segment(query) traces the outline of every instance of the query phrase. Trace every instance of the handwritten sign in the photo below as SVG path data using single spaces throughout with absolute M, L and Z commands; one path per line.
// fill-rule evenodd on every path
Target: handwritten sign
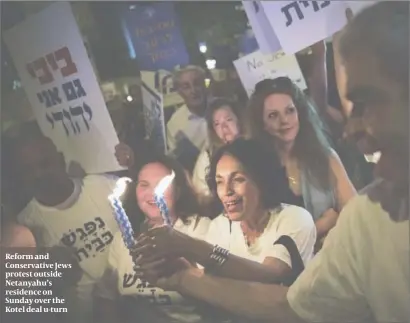
M 255 86 L 258 82 L 268 78 L 273 79 L 282 76 L 286 76 L 290 78 L 303 90 L 307 88 L 307 86 L 297 61 L 295 55 L 287 55 L 282 51 L 272 54 L 265 55 L 258 51 L 256 52 L 242 57 L 234 62 L 235 67 L 242 83 L 249 97 L 253 93 Z
M 157 3 L 153 2 L 148 5 L 135 5 L 135 10 L 128 10 L 124 13 L 125 25 L 129 32 L 141 70 L 146 70 L 155 71 L 159 69 L 173 70 L 176 65 L 185 65 L 189 63 L 189 58 L 174 9 L 174 4 L 171 2 L 165 2 Z
M 4 37 L 30 103 L 42 132 L 53 140 L 59 150 L 63 152 L 67 161 L 78 161 L 87 173 L 99 173 L 123 169 L 118 165 L 113 152 L 118 139 L 109 115 L 79 30 L 69 4 L 63 2 L 51 5 L 36 15 L 30 16 L 27 20 L 5 32 Z
M 165 154 L 167 153 L 165 124 L 163 104 L 163 100 L 161 95 L 143 82 L 142 87 L 143 111 L 144 115 L 145 127 L 147 135 L 157 148 L 157 149 Z
M 284 52 L 288 54 L 293 54 L 317 42 L 325 39 L 332 35 L 344 27 L 347 22 L 345 11 L 347 5 L 342 1 L 261 1 L 266 16 L 278 39 Z
M 281 49 L 281 45 L 273 29 L 269 22 L 262 5 L 262 1 L 242 1 L 243 7 L 245 11 L 253 31 L 261 52 L 265 54 L 275 53 Z

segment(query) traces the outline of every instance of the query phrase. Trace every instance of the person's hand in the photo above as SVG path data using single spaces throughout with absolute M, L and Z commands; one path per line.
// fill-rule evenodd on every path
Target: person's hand
M 115 155 L 118 162 L 120 166 L 126 167 L 130 167 L 134 165 L 134 153 L 132 149 L 127 145 L 124 143 L 119 143 L 115 148 Z
M 152 229 L 140 235 L 137 239 L 136 247 L 131 251 L 131 255 L 134 257 L 142 256 L 146 258 L 147 256 L 157 259 L 168 257 L 179 257 L 184 256 L 186 246 L 188 246 L 190 238 L 184 234 L 179 232 L 171 227 L 165 226 L 164 225 Z
M 134 270 L 136 274 L 140 279 L 148 282 L 153 285 L 161 288 L 165 286 L 169 289 L 171 285 L 172 286 L 178 285 L 178 273 L 187 269 L 196 267 L 191 264 L 184 258 L 172 258 L 174 259 L 166 258 L 155 258 L 149 256 L 145 257 L 141 255 L 133 261 L 135 262 Z

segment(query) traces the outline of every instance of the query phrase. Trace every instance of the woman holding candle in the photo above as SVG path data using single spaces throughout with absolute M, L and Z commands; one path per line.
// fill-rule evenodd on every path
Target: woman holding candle
M 175 174 L 172 182 L 163 193 L 162 197 L 166 205 L 173 230 L 201 239 L 207 234 L 210 219 L 199 216 L 199 207 L 194 193 L 181 166 L 176 161 L 164 156 L 156 156 L 135 170 L 132 182 L 128 184 L 123 204 L 133 230 L 136 235 L 148 228 L 162 226 L 164 222 L 159 209 L 156 204 L 154 191 L 160 181 L 168 175 Z M 150 306 L 138 306 L 142 303 L 138 299 L 145 299 L 158 306 L 158 311 L 165 320 L 181 316 L 190 317 L 192 322 L 196 322 L 197 316 L 192 313 L 193 307 L 178 293 L 165 291 L 140 280 L 135 274 L 133 260 L 120 233 L 116 233 L 109 252 L 108 266 L 96 292 L 97 300 L 96 307 L 96 315 L 98 320 L 105 322 L 112 320 L 118 322 L 118 316 L 122 312 L 115 302 L 122 296 L 128 296 L 128 305 L 130 300 L 133 308 L 138 308 L 138 317 L 146 317 L 147 321 L 152 321 L 152 312 L 148 313 Z
M 209 147 L 202 151 L 198 157 L 193 173 L 192 180 L 194 186 L 199 193 L 206 195 L 210 194 L 206 179 L 210 164 L 210 159 L 214 151 L 220 147 L 236 139 L 245 132 L 240 109 L 236 103 L 222 98 L 218 98 L 211 103 L 207 110 L 206 118 L 208 127 Z
M 273 154 L 255 141 L 239 139 L 219 149 L 212 158 L 209 178 L 210 190 L 220 203 L 222 214 L 212 221 L 205 242 L 172 229 L 164 227 L 152 229 L 140 237 L 135 252 L 140 256 L 137 260 L 139 277 L 155 281 L 156 270 L 152 267 L 164 266 L 167 262 L 165 255 L 171 254 L 175 257 L 184 257 L 200 264 L 214 274 L 235 279 L 269 283 L 278 282 L 289 282 L 289 277 L 294 277 L 297 263 L 293 263 L 293 259 L 302 259 L 304 264 L 311 259 L 316 238 L 316 231 L 312 217 L 304 208 L 282 204 L 284 189 L 287 185 L 285 174 Z M 297 254 L 280 243 L 281 236 L 292 240 Z
M 340 211 L 349 199 L 354 196 L 356 192 L 338 156 L 333 150 L 325 136 L 321 122 L 312 104 L 299 88 L 287 77 L 280 77 L 275 79 L 262 81 L 256 85 L 254 93 L 250 101 L 249 117 L 251 134 L 254 138 L 275 149 L 287 174 L 289 184 L 291 188 L 291 194 L 287 200 L 293 200 L 293 204 L 305 207 L 312 215 L 316 224 L 318 239 L 324 238 L 328 232 L 336 223 Z

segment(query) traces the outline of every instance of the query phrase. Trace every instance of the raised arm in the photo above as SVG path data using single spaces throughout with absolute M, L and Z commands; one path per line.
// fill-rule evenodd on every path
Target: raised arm
M 184 257 L 192 262 L 196 262 L 207 268 L 212 268 L 212 273 L 219 276 L 227 277 L 239 280 L 245 280 L 271 283 L 280 281 L 283 276 L 290 272 L 290 268 L 286 263 L 281 260 L 270 257 L 267 257 L 263 263 L 260 263 L 233 255 L 229 255 L 223 265 L 219 266 L 210 259 L 210 256 L 213 251 L 215 246 L 202 240 L 196 239 L 172 229 L 165 227 L 160 227 L 152 230 L 147 233 L 149 235 L 139 240 L 138 247 L 134 251 L 135 255 L 139 255 L 140 270 L 144 272 L 146 264 L 150 264 L 153 258 L 165 258 L 170 255 Z

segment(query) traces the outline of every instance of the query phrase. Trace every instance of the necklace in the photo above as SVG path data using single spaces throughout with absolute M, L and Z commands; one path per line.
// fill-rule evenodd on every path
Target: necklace
M 248 247 L 251 247 L 262 234 L 264 233 L 269 222 L 270 216 L 271 218 L 271 214 L 269 211 L 267 215 L 265 218 L 261 219 L 261 223 L 264 225 L 260 227 L 264 228 L 260 230 L 249 230 L 246 225 L 242 222 L 241 225 L 241 229 L 245 242 Z

